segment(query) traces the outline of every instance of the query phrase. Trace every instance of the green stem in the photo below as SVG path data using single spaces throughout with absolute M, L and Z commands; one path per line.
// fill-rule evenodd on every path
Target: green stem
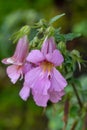
M 72 86 L 76 96 L 78 101 L 78 103 L 81 109 L 82 109 L 83 105 L 83 104 L 79 96 L 78 92 L 74 83 L 72 83 Z

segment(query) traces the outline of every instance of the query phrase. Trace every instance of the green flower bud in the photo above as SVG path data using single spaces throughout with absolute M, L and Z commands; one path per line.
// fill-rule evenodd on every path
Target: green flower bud
M 58 48 L 61 52 L 65 52 L 66 50 L 66 44 L 65 43 L 61 41 L 61 42 L 58 43 Z
M 71 54 L 74 56 L 78 57 L 79 59 L 80 55 L 80 54 L 78 50 L 72 50 Z
M 46 33 L 48 36 L 49 37 L 54 35 L 54 31 L 55 31 L 54 27 L 50 26 L 49 26 L 46 31 Z

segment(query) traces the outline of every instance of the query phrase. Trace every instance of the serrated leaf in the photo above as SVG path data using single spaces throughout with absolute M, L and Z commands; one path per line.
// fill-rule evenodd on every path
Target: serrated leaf
M 64 13 L 60 15 L 58 15 L 50 19 L 49 24 L 52 24 L 66 14 Z

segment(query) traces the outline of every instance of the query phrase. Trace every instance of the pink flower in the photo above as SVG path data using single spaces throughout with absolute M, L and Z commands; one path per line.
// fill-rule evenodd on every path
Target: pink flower
M 60 66 L 64 60 L 63 56 L 62 55 L 59 50 L 56 49 L 55 43 L 53 38 L 52 37 L 48 39 L 46 38 L 42 46 L 41 52 L 40 50 L 32 50 L 27 57 L 27 61 L 28 61 L 36 65 L 38 67 L 33 68 L 33 69 L 26 73 L 25 78 L 25 80 L 24 85 L 19 94 L 23 100 L 27 100 L 30 94 L 30 90 L 32 91 L 33 97 L 35 101 L 38 106 L 46 107 L 47 105 L 48 100 L 52 101 L 54 103 L 58 102 L 64 94 L 64 88 L 67 84 L 66 80 L 64 78 L 60 73 L 55 67 L 58 66 Z
M 17 83 L 15 82 L 19 79 L 20 75 L 22 79 L 23 76 L 23 73 L 26 73 L 24 72 L 28 70 L 26 68 L 30 69 L 31 68 L 30 64 L 27 64 L 27 62 L 25 66 L 25 60 L 28 53 L 28 45 L 27 36 L 23 36 L 25 37 L 19 39 L 16 49 L 12 57 L 6 58 L 2 60 L 2 63 L 7 64 L 13 64 L 8 67 L 7 68 L 7 72 L 8 76 L 11 80 L 12 83 Z

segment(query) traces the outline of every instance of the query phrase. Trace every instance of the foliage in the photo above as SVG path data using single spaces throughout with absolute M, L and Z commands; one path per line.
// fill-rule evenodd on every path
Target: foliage
M 66 129 L 67 130 L 72 130 L 72 128 L 76 130 L 82 130 L 83 127 L 85 123 L 85 115 L 86 117 L 85 112 L 86 112 L 85 108 L 83 108 L 80 109 L 78 104 L 77 103 L 76 97 L 74 92 L 72 86 L 68 86 L 65 91 L 66 91 L 67 95 L 66 95 L 65 99 L 64 97 L 63 100 L 62 104 L 61 102 L 57 104 L 51 108 L 48 108 L 46 114 L 49 120 L 49 129 L 52 130 L 58 130 L 64 128 L 64 130 Z M 81 98 L 81 99 L 84 103 L 84 104 L 86 108 L 87 102 L 87 97 L 86 99 L 87 93 L 87 75 L 83 75 L 85 76 L 80 77 L 78 80 L 80 84 L 80 85 L 81 86 L 77 85 L 78 92 Z M 67 105 L 66 109 L 70 109 L 68 111 L 68 113 L 64 114 L 64 102 L 68 101 L 67 100 L 66 101 L 67 97 L 68 94 L 68 100 L 69 104 Z M 67 126 L 66 125 L 66 121 L 63 119 L 66 119 L 65 117 L 67 117 Z

